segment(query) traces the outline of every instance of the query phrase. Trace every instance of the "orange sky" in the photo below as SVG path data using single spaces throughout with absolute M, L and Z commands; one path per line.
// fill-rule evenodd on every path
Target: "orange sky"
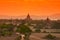
M 29 13 L 31 17 L 35 19 L 46 18 L 47 16 L 51 18 L 54 18 L 59 19 L 60 15 L 60 0 L 1 0 L 3 1 L 0 0 L 0 18 L 8 18 L 12 16 L 14 16 L 13 18 L 15 18 L 16 17 L 17 19 L 16 15 L 17 16 L 20 18 L 27 17 L 25 16 Z

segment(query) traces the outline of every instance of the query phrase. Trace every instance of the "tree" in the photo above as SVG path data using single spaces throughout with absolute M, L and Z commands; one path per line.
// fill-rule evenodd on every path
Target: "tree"
M 11 24 L 2 24 L 4 25 L 0 25 L 0 35 L 5 36 L 12 35 L 14 26 Z
M 59 29 L 60 29 L 60 23 L 58 22 L 53 22 L 52 27 L 52 28 Z
M 17 32 L 18 32 L 25 35 L 25 40 L 29 40 L 28 39 L 32 31 L 28 26 L 24 25 L 20 25 L 19 27 L 18 25 Z

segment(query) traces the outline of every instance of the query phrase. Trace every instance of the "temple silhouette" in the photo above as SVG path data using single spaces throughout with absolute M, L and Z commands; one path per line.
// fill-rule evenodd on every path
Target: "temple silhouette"
M 56 22 L 56 23 L 60 23 L 60 20 L 52 20 L 48 18 L 50 17 L 47 17 L 44 21 L 43 19 L 37 20 L 33 20 L 30 15 L 29 12 L 25 18 L 21 20 L 22 19 L 0 19 L 0 24 L 8 24 L 19 25 L 23 23 L 26 24 L 30 24 L 31 27 L 31 25 L 35 27 L 36 26 L 42 28 L 46 29 L 50 29 L 53 28 L 52 25 L 53 24 Z M 45 25 L 42 27 L 41 26 L 41 25 Z M 59 27 L 58 26 L 58 28 L 59 28 Z
M 27 25 L 28 25 L 28 26 L 31 30 L 35 31 L 35 29 L 41 30 L 41 32 L 47 31 L 48 32 L 60 32 L 59 30 L 60 28 L 60 20 L 51 20 L 48 16 L 44 21 L 43 19 L 37 20 L 33 20 L 30 15 L 29 12 L 26 17 L 23 19 L 0 19 L 0 25 L 7 24 L 12 24 L 16 26 L 18 26 L 22 24 Z M 57 27 L 56 28 L 56 26 L 57 26 Z

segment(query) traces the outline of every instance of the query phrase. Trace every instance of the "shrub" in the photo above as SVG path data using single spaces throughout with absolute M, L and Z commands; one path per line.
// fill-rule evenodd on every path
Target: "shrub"
M 51 39 L 55 39 L 56 37 L 50 34 L 49 33 L 46 37 L 46 38 Z

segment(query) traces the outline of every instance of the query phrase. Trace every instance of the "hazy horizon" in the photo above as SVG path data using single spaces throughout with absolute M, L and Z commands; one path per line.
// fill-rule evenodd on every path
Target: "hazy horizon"
M 26 17 L 28 13 L 29 13 L 33 20 L 34 19 L 44 19 L 48 17 L 51 19 L 60 19 L 60 0 L 0 0 L 0 18 L 4 19 L 8 18 L 12 18 L 10 17 L 15 18 L 21 18 L 21 19 Z
M 29 14 L 32 20 L 33 18 L 33 20 L 38 19 L 36 20 L 44 19 L 48 18 L 53 20 L 57 19 L 55 20 L 60 20 L 60 19 L 59 16 L 58 18 L 59 14 L 49 15 L 45 16 L 47 15 L 42 16 L 44 15 L 36 16 L 38 15 L 33 15 Z M 12 16 L 4 15 L 0 15 L 0 19 L 12 19 L 10 18 L 15 19 L 25 19 L 26 18 L 28 14 L 20 16 Z M 54 15 L 55 15 L 55 16 L 54 17 Z

